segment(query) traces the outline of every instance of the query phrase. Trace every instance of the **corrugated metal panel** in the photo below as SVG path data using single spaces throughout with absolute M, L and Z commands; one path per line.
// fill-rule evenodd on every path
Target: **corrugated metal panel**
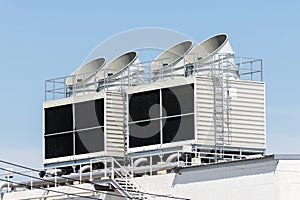
M 196 143 L 198 144 L 211 145 L 213 146 L 215 141 L 214 136 L 214 119 L 213 117 L 214 109 L 213 96 L 214 98 L 213 91 L 213 84 L 211 80 L 207 78 L 201 77 L 197 77 L 195 85 L 196 85 L 196 94 L 195 98 L 196 106 L 196 125 L 197 139 Z
M 105 103 L 105 110 L 106 114 L 105 119 L 105 123 L 106 131 L 105 129 L 106 139 L 106 154 L 109 156 L 114 156 L 123 157 L 124 155 L 124 121 L 125 115 L 124 100 L 124 96 L 120 93 L 107 92 L 106 94 Z
M 231 145 L 236 146 L 250 147 L 257 148 L 265 148 L 265 99 L 264 83 L 236 80 L 238 81 L 230 81 L 230 87 L 237 89 L 237 97 L 233 97 L 230 101 L 230 106 L 231 110 L 229 120 L 231 124 L 230 131 L 232 135 L 232 141 Z M 249 116 L 256 114 L 254 118 Z
M 265 128 L 265 90 L 264 83 L 239 80 L 230 80 L 229 84 L 231 88 L 235 88 L 237 92 L 236 97 L 231 97 L 229 101 L 230 113 L 229 117 L 230 127 L 229 132 L 231 136 L 230 139 L 230 143 L 226 142 L 228 134 L 227 128 L 225 124 L 225 142 L 226 146 L 238 147 L 257 148 L 264 149 L 266 145 L 265 142 Z M 214 120 L 213 115 L 214 111 L 213 107 L 214 103 L 213 88 L 213 84 L 211 79 L 204 77 L 197 77 L 197 86 L 196 97 L 197 107 L 196 105 L 197 113 L 197 143 L 202 144 L 214 144 Z M 224 115 L 225 119 L 226 121 L 226 115 Z

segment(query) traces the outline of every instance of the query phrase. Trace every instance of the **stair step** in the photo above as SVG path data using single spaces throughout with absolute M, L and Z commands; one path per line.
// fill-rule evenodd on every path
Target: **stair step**
M 131 197 L 135 199 L 147 200 L 148 199 L 145 194 L 142 194 L 139 189 L 138 187 L 137 187 L 133 184 L 131 179 L 130 178 L 126 180 L 127 179 L 117 178 L 115 180 L 119 185 L 121 187 L 120 189 L 126 190 Z
M 121 186 L 124 188 L 131 189 L 136 189 L 136 187 L 132 186 L 120 185 Z
M 127 192 L 132 193 L 139 193 L 139 190 L 135 189 L 126 189 Z

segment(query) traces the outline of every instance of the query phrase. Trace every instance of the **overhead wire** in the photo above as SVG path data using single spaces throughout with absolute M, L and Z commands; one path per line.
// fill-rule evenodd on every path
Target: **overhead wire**
M 90 199 L 95 199 L 99 200 L 99 198 L 84 196 L 77 194 L 69 193 L 61 191 L 53 190 L 48 188 L 44 188 L 40 187 L 32 186 L 33 188 L 43 190 L 45 191 L 59 193 L 65 195 L 80 197 Z M 6 182 L 19 185 L 22 186 L 27 187 L 28 185 L 20 183 L 15 181 L 7 180 L 0 178 L 0 181 Z
M 144 194 L 152 196 L 169 198 L 170 199 L 189 200 L 191 199 L 189 199 L 180 197 L 176 197 L 167 195 L 151 193 L 136 191 L 136 193 Z M 3 168 L 0 167 L 0 169 L 4 170 L 9 171 L 12 173 L 14 173 L 31 178 L 49 182 L 56 184 L 56 182 L 55 181 L 45 180 L 41 178 L 33 176 L 28 175 L 26 174 Z M 39 172 L 41 171 L 39 170 L 21 165 L 14 163 L 2 160 L 0 160 L 0 162 L 17 167 L 32 171 Z M 97 190 L 93 190 L 85 188 L 77 187 L 73 185 L 68 185 L 66 186 L 87 191 L 94 192 L 103 193 L 107 195 L 115 196 L 120 197 L 124 197 L 123 195 L 119 195 L 110 193 L 105 193 Z M 68 178 L 70 177 L 57 176 L 59 177 L 68 180 L 78 181 L 79 180 Z M 89 183 L 93 185 L 100 185 L 91 181 L 87 181 L 87 183 Z M 118 188 L 115 189 L 119 189 L 123 191 L 127 191 L 125 189 L 116 187 Z M 140 199 L 138 198 L 130 198 L 133 199 Z
M 33 176 L 23 173 L 7 169 L 0 167 L 1 170 L 6 170 L 8 172 L 13 173 L 30 178 L 39 180 L 47 182 L 54 184 L 58 184 L 55 181 L 47 180 L 37 177 Z M 87 191 L 92 192 L 96 192 L 105 194 L 113 196 L 124 197 L 121 195 L 113 194 L 109 193 L 105 193 L 97 190 L 94 190 L 86 188 L 79 187 L 72 185 L 67 185 L 65 186 L 73 188 Z M 15 183 L 17 184 L 28 187 L 29 185 L 16 182 Z M 33 188 L 41 188 L 39 187 L 33 186 L 35 187 Z M 7 181 L 9 180 L 2 179 L 2 180 Z M 30 187 L 33 187 L 31 184 Z M 1 159 L 0 161 L 1 163 Z

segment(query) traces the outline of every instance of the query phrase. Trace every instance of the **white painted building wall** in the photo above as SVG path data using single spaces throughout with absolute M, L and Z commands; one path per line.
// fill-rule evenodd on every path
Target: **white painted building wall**
M 172 173 L 164 175 L 148 176 L 137 178 L 136 179 L 145 189 L 151 193 L 171 195 L 177 197 L 181 197 L 196 200 L 200 199 L 211 200 L 259 200 L 296 200 L 300 199 L 300 160 L 293 160 L 289 158 L 276 159 L 276 156 L 251 160 L 238 161 L 230 163 L 221 163 L 207 166 L 203 166 L 181 169 L 176 173 Z M 163 198 L 155 198 L 158 199 L 165 199 Z

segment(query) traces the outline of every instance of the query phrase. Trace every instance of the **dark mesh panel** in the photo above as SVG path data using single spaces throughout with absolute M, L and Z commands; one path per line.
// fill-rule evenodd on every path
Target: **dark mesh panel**
M 194 111 L 194 88 L 193 84 L 188 84 L 190 85 L 186 85 L 169 88 L 162 89 L 162 105 L 164 109 L 163 116 L 168 116 L 184 114 L 189 113 L 193 113 Z
M 167 143 L 174 142 L 189 140 L 194 139 L 194 115 L 187 115 L 189 116 L 174 117 L 163 120 L 164 127 L 163 128 L 163 143 Z
M 80 154 L 97 152 L 102 151 L 104 151 L 104 132 L 103 128 L 98 128 L 94 129 L 81 131 L 76 132 L 75 135 L 75 153 L 76 155 Z
M 133 94 L 128 96 L 129 100 L 129 114 L 130 116 L 129 121 L 135 121 L 144 120 L 152 118 L 158 118 L 160 113 L 159 108 L 159 90 L 153 90 L 155 91 L 150 91 L 138 93 Z
M 45 135 L 53 133 L 64 132 L 73 130 L 73 117 L 72 106 L 70 103 L 69 105 L 65 105 L 51 108 L 46 108 L 45 111 Z
M 46 159 L 60 157 L 73 155 L 73 133 L 67 133 L 65 134 L 49 136 L 46 136 L 45 139 L 45 157 Z
M 150 121 L 137 123 L 133 124 L 129 124 L 129 146 L 130 148 L 135 147 L 145 146 L 149 145 L 160 144 L 160 121 L 158 120 L 154 120 L 156 121 Z
M 104 125 L 104 99 L 100 99 L 95 101 L 90 101 L 78 103 L 75 104 L 75 126 L 77 130 L 79 129 L 90 128 Z

